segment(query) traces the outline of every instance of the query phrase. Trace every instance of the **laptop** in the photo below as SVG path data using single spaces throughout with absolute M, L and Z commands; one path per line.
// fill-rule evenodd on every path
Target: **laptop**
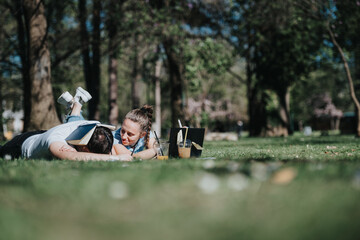
M 201 156 L 204 139 L 205 132 L 205 128 L 188 128 L 187 139 L 191 140 L 191 141 L 196 144 L 192 144 L 191 151 L 191 157 L 199 157 Z M 186 138 L 185 137 L 186 128 L 171 128 L 170 130 L 169 143 L 169 157 L 179 157 L 177 142 L 177 138 L 179 130 L 180 131 L 182 131 L 182 139 Z M 194 146 L 197 144 L 197 147 Z

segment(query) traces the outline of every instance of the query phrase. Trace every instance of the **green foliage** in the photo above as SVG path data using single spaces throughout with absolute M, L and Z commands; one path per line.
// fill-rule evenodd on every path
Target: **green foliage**
M 1 93 L 1 97 L 0 101 L 4 109 L 9 109 L 13 111 L 18 111 L 22 109 L 22 102 L 23 98 L 21 94 L 23 84 L 21 74 L 21 67 L 20 58 L 14 54 L 18 51 L 19 46 L 16 37 L 17 31 L 17 27 L 16 23 L 13 18 L 11 11 L 5 6 L 5 2 L 0 3 L 0 10 L 2 13 L 0 17 L 0 70 L 0 77 L 1 85 L 0 89 Z
M 348 57 L 348 61 L 352 72 L 352 76 L 354 83 L 357 96 L 359 99 L 360 90 L 359 86 L 360 82 L 360 42 L 359 33 L 360 29 L 359 25 L 360 17 L 360 5 L 359 1 L 335 1 L 337 11 L 335 13 L 336 18 L 332 19 L 331 24 L 332 29 L 336 35 L 336 38 Z
M 307 78 L 302 78 L 301 81 L 296 82 L 291 90 L 292 94 L 290 104 L 291 102 L 291 108 L 295 119 L 303 121 L 304 123 L 308 123 L 313 116 L 314 107 L 311 104 L 311 99 L 320 94 L 327 93 L 332 97 L 333 102 L 337 108 L 342 109 L 344 112 L 353 110 L 350 97 L 348 93 L 349 89 L 342 87 L 347 85 L 347 81 L 343 72 L 341 63 L 337 66 L 322 61 L 321 66 L 318 70 L 311 72 Z
M 268 124 L 271 126 L 278 126 L 282 123 L 279 120 L 279 108 L 280 106 L 278 97 L 274 91 L 270 90 L 265 90 L 264 96 L 265 96 L 266 105 L 265 110 L 266 108 Z
M 185 77 L 189 82 L 188 88 L 192 92 L 201 92 L 202 88 L 202 83 L 208 81 L 211 79 L 225 75 L 227 71 L 232 65 L 234 61 L 230 51 L 228 50 L 227 45 L 220 41 L 216 41 L 210 38 L 206 38 L 205 40 L 188 40 L 185 45 L 184 49 L 185 69 Z
M 257 50 L 255 58 L 255 70 L 257 78 L 267 87 L 272 89 L 277 92 L 282 92 L 310 71 L 314 59 L 313 55 L 319 48 L 322 40 L 320 31 L 322 26 L 319 22 L 306 17 L 306 13 L 290 0 L 285 4 L 276 1 L 269 4 L 271 5 L 263 9 L 262 18 L 265 16 L 266 21 L 261 21 L 259 25 L 253 25 L 259 39 L 255 42 Z M 261 5 L 264 1 L 259 1 Z
M 336 1 L 336 7 L 337 11 L 335 12 L 336 18 L 334 18 L 333 25 L 334 30 L 338 33 L 338 40 L 342 45 L 346 49 L 353 50 L 359 47 L 359 41 L 358 43 L 359 38 L 358 33 L 360 29 L 358 22 L 360 21 L 360 3 L 357 1 Z

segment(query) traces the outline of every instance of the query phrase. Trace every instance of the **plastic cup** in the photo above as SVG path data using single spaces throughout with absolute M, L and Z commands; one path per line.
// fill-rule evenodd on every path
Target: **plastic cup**
M 167 160 L 168 158 L 169 146 L 169 142 L 163 139 L 161 139 L 159 140 L 160 144 L 156 141 L 154 145 L 155 150 L 156 148 L 157 154 L 157 159 L 160 160 Z
M 190 158 L 191 152 L 191 140 L 187 139 L 185 143 L 185 147 L 183 141 L 178 143 L 178 149 L 179 157 L 182 158 Z

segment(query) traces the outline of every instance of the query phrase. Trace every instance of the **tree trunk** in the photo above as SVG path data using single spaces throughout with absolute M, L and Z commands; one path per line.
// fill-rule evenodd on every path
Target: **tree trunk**
M 261 136 L 262 132 L 263 134 L 266 129 L 266 125 L 267 121 L 265 106 L 266 106 L 265 96 L 264 94 L 260 94 L 258 89 L 249 89 L 248 91 L 252 92 L 251 93 L 249 98 L 248 96 L 249 126 L 249 136 L 255 137 L 256 136 Z
M 131 87 L 132 109 L 139 108 L 140 106 L 140 87 L 139 83 L 141 80 L 142 75 L 141 74 L 140 70 L 141 62 L 141 58 L 138 49 L 139 48 L 138 43 L 139 45 L 138 38 L 138 37 L 135 33 L 134 38 L 134 47 L 133 66 L 132 76 Z
M 260 89 L 257 83 L 254 83 L 252 71 L 250 65 L 251 65 L 249 57 L 246 64 L 247 78 L 247 91 L 248 105 L 249 125 L 248 123 L 249 136 L 253 137 L 260 136 L 263 131 L 266 127 L 267 118 L 266 117 L 265 102 L 264 95 L 259 93 Z
M 290 115 L 289 111 L 290 107 L 290 91 L 288 87 L 284 92 L 278 92 L 279 102 L 279 113 L 281 121 L 283 126 L 287 131 L 288 132 L 284 134 L 287 135 L 292 134 L 293 130 L 292 132 L 290 121 Z
M 115 126 L 119 125 L 118 124 L 118 116 L 119 108 L 117 102 L 118 93 L 117 88 L 118 88 L 117 77 L 118 76 L 117 71 L 117 57 L 115 51 L 111 50 L 109 56 L 109 83 L 108 87 L 109 91 L 109 100 L 108 98 L 109 104 L 109 123 Z M 113 39 L 109 38 L 109 46 L 112 50 L 111 46 L 113 45 Z
M 159 60 L 156 62 L 155 71 L 155 116 L 156 124 L 154 130 L 155 131 L 158 133 L 159 137 L 161 137 L 161 93 L 160 74 L 162 62 Z
M 88 85 L 91 84 L 92 80 L 91 79 L 93 75 L 92 72 L 92 66 L 90 55 L 90 46 L 89 35 L 87 29 L 87 15 L 86 0 L 79 0 L 78 2 L 79 16 L 78 14 L 80 29 L 81 53 L 83 64 L 83 69 L 86 86 L 87 90 L 92 94 L 88 88 Z
M 122 22 L 122 14 L 123 10 L 122 7 L 125 1 L 113 0 L 109 0 L 106 6 L 108 14 L 106 24 L 108 32 L 109 42 L 108 49 L 109 47 L 109 64 L 108 71 L 109 75 L 108 92 L 109 90 L 108 99 L 109 108 L 108 115 L 108 120 L 110 124 L 114 125 L 118 125 L 119 111 L 119 107 L 117 102 L 118 96 L 118 74 L 117 70 L 118 66 L 118 55 L 120 44 L 121 43 L 117 42 L 119 37 L 118 32 Z
M 3 100 L 2 95 L 2 84 L 0 84 L 0 141 L 4 141 L 5 137 L 4 136 L 3 119 L 3 107 L 2 107 L 3 105 L 2 98 Z M 2 76 L 0 74 L 0 82 L 3 82 Z M 1 56 L 1 52 L 0 50 L 0 54 Z M 1 32 L 0 34 L 1 35 Z M 1 36 L 0 37 L 1 39 Z
M 359 101 L 356 96 L 353 82 L 347 60 L 341 47 L 336 40 L 334 35 L 328 23 L 327 28 L 328 32 L 331 38 L 332 42 L 335 46 L 340 54 L 343 62 L 347 77 L 349 85 L 350 93 L 352 99 L 356 107 L 357 119 L 357 123 L 356 136 L 359 137 L 360 137 L 360 105 Z
M 61 123 L 56 112 L 51 83 L 51 71 L 50 54 L 46 44 L 47 26 L 43 3 L 41 0 L 24 0 L 24 7 L 28 17 L 26 19 L 29 25 L 28 31 L 29 35 L 29 44 L 30 88 L 30 99 L 26 99 L 31 102 L 31 108 L 29 122 L 26 126 L 25 131 L 33 130 L 48 129 Z
M 93 119 L 100 120 L 99 102 L 100 104 L 100 63 L 101 59 L 100 46 L 100 27 L 101 21 L 100 14 L 101 8 L 102 10 L 101 0 L 93 0 L 93 29 L 91 47 L 92 45 L 92 78 L 90 78 L 90 81 L 87 81 L 87 88 L 92 96 L 91 104 L 88 104 L 89 114 L 89 119 Z
M 4 135 L 3 120 L 3 110 L 4 112 L 3 105 L 3 99 L 2 94 L 3 88 L 3 84 L 0 84 L 0 141 L 4 141 L 5 139 Z M 3 42 L 4 36 L 3 31 L 0 31 L 0 44 L 4 43 Z M 4 21 L 4 16 L 2 16 L 0 20 L 0 23 L 3 23 Z M 2 83 L 4 82 L 2 78 L 2 73 L 0 76 L 0 82 Z M 0 56 L 3 56 L 2 48 L 0 48 Z
M 109 123 L 115 126 L 119 125 L 118 124 L 118 116 L 119 108 L 117 102 L 118 94 L 117 87 L 118 89 L 118 84 L 117 80 L 118 76 L 117 67 L 118 67 L 117 52 L 118 51 L 116 41 L 118 33 L 118 30 L 116 22 L 116 0 L 110 0 L 107 8 L 108 10 L 108 18 L 107 25 L 109 40 L 109 46 L 108 44 L 109 51 L 109 55 L 108 72 L 109 76 L 108 89 L 109 92 L 108 97 L 108 106 L 109 104 L 108 119 Z
M 29 128 L 30 119 L 31 105 L 31 89 L 29 59 L 29 47 L 28 43 L 29 35 L 29 30 L 28 32 L 29 24 L 25 18 L 26 14 L 23 9 L 21 1 L 15 1 L 16 9 L 21 9 L 24 11 L 15 11 L 14 14 L 16 18 L 17 23 L 18 43 L 19 54 L 21 63 L 21 70 L 23 86 L 23 98 L 24 118 L 24 122 L 23 131 Z
M 90 36 L 87 30 L 87 17 L 86 0 L 79 0 L 78 4 L 79 10 L 79 14 L 81 46 L 82 57 L 84 66 L 83 65 L 86 88 L 92 96 L 91 102 L 88 106 L 88 119 L 94 119 L 98 120 L 100 117 L 99 107 L 100 97 L 100 62 L 101 58 L 100 51 L 100 26 L 101 22 L 100 13 L 102 5 L 100 0 L 93 0 L 93 17 L 92 26 L 93 30 L 91 36 L 92 41 L 89 42 Z M 92 50 L 90 55 L 90 45 Z
M 178 119 L 184 123 L 185 121 L 185 117 L 182 98 L 183 91 L 182 90 L 183 78 L 182 80 L 183 65 L 180 60 L 178 53 L 174 52 L 175 44 L 173 39 L 167 39 L 163 44 L 166 52 L 169 69 L 171 100 L 171 107 L 172 115 L 171 122 L 173 127 L 177 126 Z
M 254 77 L 254 56 L 252 52 L 256 52 L 255 48 L 254 37 L 252 31 L 252 27 L 248 25 L 246 27 L 247 44 L 249 45 L 245 53 L 246 63 L 246 84 L 247 88 L 248 110 L 249 121 L 248 126 L 249 136 L 253 137 L 260 136 L 266 129 L 267 119 L 265 107 L 266 105 L 265 97 L 260 86 L 258 82 Z
M 354 85 L 355 93 L 358 97 L 360 93 L 360 43 L 360 38 L 358 35 L 355 40 L 354 38 L 354 43 L 356 43 L 356 45 L 354 51 L 354 75 L 353 73 L 354 79 Z

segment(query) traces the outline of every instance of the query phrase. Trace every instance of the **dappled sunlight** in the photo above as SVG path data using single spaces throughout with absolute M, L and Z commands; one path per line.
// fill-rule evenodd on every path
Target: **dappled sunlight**
M 249 185 L 249 181 L 247 176 L 243 174 L 239 173 L 238 173 L 230 175 L 227 179 L 227 187 L 232 190 L 236 191 L 240 191 L 246 189 Z
M 114 181 L 109 184 L 108 191 L 110 197 L 114 199 L 124 199 L 128 197 L 129 196 L 129 192 L 128 187 L 126 183 L 121 181 Z
M 198 180 L 197 185 L 202 192 L 206 194 L 210 194 L 214 193 L 219 189 L 220 185 L 220 181 L 218 177 L 214 174 L 206 173 L 200 175 Z

